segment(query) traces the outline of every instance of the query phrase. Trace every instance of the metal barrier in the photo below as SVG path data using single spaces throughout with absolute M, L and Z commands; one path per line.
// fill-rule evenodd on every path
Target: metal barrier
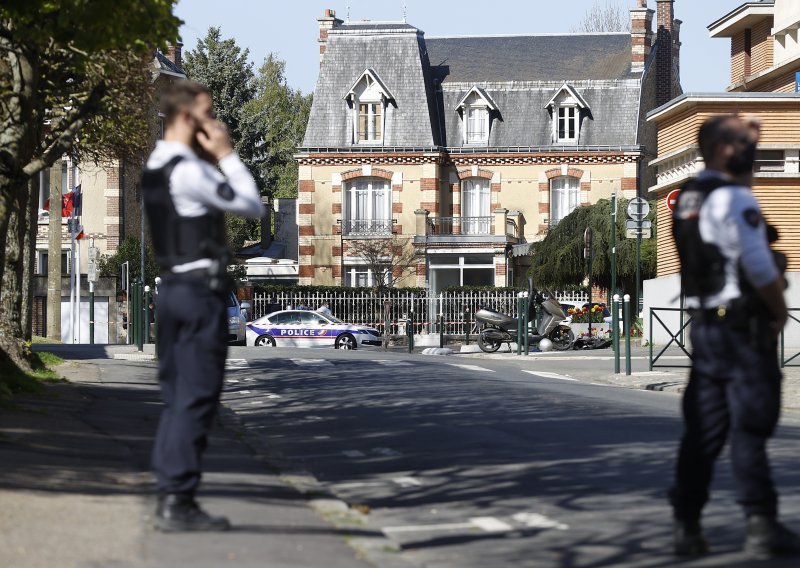
M 788 366 L 800 366 L 800 361 L 797 362 L 791 365 L 788 363 L 800 357 L 800 352 L 796 353 L 787 359 L 785 352 L 785 327 L 780 334 L 780 364 L 781 368 Z M 800 311 L 800 308 L 788 308 L 789 321 L 800 323 L 800 320 L 791 313 Z
M 657 367 L 670 367 L 687 368 L 691 365 L 664 364 L 656 365 L 658 360 L 674 342 L 691 361 L 691 354 L 687 350 L 683 340 L 685 330 L 692 321 L 691 314 L 684 322 L 684 315 L 689 312 L 683 308 L 650 308 L 649 333 L 649 370 L 651 371 Z M 655 357 L 653 355 L 653 341 L 654 319 L 658 321 L 671 338 L 667 343 Z M 673 333 L 657 312 L 678 312 L 680 317 L 679 323 L 680 327 L 676 333 Z

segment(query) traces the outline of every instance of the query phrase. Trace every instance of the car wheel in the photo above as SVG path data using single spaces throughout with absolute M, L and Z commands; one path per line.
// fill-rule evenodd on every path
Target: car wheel
M 262 335 L 255 340 L 254 345 L 260 347 L 275 347 L 276 345 L 275 339 L 269 335 Z
M 335 343 L 335 348 L 338 349 L 353 350 L 357 348 L 357 344 L 356 340 L 354 336 L 348 333 L 345 333 L 338 336 Z
M 575 339 L 574 333 L 569 327 L 561 326 L 552 331 L 549 337 L 553 343 L 553 347 L 557 350 L 561 351 L 570 349 L 574 343 Z

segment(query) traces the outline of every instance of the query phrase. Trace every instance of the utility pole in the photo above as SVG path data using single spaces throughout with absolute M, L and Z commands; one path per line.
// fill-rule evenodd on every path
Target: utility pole
M 608 295 L 613 296 L 616 292 L 617 269 L 616 254 L 616 229 L 617 207 L 617 195 L 616 192 L 612 194 L 611 201 L 611 234 L 610 238 L 611 258 L 611 289 Z
M 44 173 L 50 176 L 50 204 L 49 211 L 47 281 L 48 285 L 46 314 L 47 326 L 46 334 L 49 339 L 61 341 L 61 305 L 62 283 L 61 249 L 62 241 L 61 211 L 62 195 L 62 168 L 54 167 Z

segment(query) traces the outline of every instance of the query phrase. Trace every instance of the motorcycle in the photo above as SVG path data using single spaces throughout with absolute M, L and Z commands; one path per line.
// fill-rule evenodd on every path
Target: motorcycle
M 529 295 L 529 326 L 534 324 L 535 306 L 540 306 L 542 310 L 541 321 L 534 331 L 528 333 L 529 344 L 538 344 L 542 339 L 547 338 L 552 342 L 554 349 L 562 351 L 570 349 L 573 345 L 575 340 L 574 334 L 570 327 L 564 323 L 566 316 L 561 306 L 552 294 L 545 296 L 539 292 L 532 289 Z M 518 342 L 518 319 L 489 308 L 484 307 L 475 312 L 475 320 L 482 325 L 478 339 L 478 345 L 481 350 L 487 353 L 496 352 L 503 343 Z

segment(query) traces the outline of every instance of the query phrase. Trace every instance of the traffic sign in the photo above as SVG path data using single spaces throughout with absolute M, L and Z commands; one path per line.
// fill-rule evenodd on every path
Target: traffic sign
M 90 260 L 88 264 L 87 279 L 90 282 L 97 282 L 98 280 L 97 266 L 95 260 Z
M 626 222 L 626 229 L 648 229 L 652 228 L 652 221 L 644 219 L 640 221 L 629 219 Z
M 97 247 L 91 246 L 88 250 L 88 257 L 90 261 L 94 261 L 98 259 L 99 254 L 99 250 Z
M 652 229 L 643 229 L 639 230 L 635 229 L 626 229 L 626 238 L 636 238 L 641 236 L 642 239 L 650 239 L 652 236 Z
M 681 190 L 679 189 L 674 189 L 667 194 L 666 199 L 666 203 L 667 207 L 670 211 L 674 211 L 677 201 L 679 195 Z
M 629 201 L 627 209 L 628 216 L 633 219 L 640 220 L 644 219 L 649 214 L 650 208 L 649 203 L 644 199 L 640 197 L 636 197 Z

